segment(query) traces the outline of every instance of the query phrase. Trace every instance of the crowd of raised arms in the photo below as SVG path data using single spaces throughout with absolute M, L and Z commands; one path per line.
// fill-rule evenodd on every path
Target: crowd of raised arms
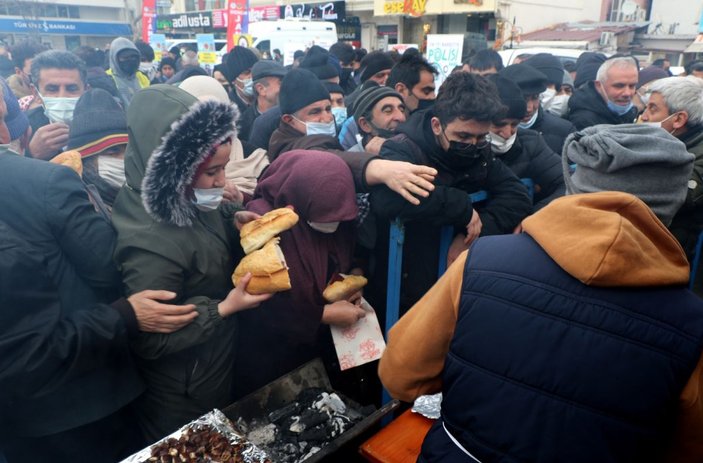
M 356 50 L 344 42 L 295 52 L 293 65 L 283 66 L 277 49 L 264 60 L 257 50 L 235 45 L 209 75 L 193 50 L 173 49 L 156 63 L 150 45 L 117 37 L 106 51 L 84 46 L 71 51 L 50 50 L 31 40 L 0 49 L 0 462 L 116 462 L 213 409 L 226 406 L 313 359 L 321 357 L 334 387 L 361 404 L 380 404 L 382 385 L 393 397 L 409 403 L 424 394 L 443 392 L 442 414 L 424 439 L 419 462 L 703 462 L 703 305 L 690 274 L 703 224 L 703 62 L 688 63 L 684 76 L 671 76 L 666 59 L 644 66 L 631 56 L 585 52 L 573 63 L 546 53 L 522 56 L 507 67 L 493 49 L 477 51 L 437 86 L 439 72 L 416 50 L 393 52 Z M 369 314 L 359 291 L 333 303 L 322 297 L 326 286 L 342 273 L 366 277 L 363 295 L 385 327 L 390 274 L 398 275 L 400 319 L 385 336 L 388 344 L 380 360 L 342 372 L 329 327 L 350 327 Z M 299 221 L 278 235 L 277 250 L 284 256 L 291 289 L 277 292 L 254 290 L 256 264 L 232 276 L 244 256 L 239 231 L 266 213 L 291 208 Z M 402 266 L 389 265 L 390 229 L 403 226 Z

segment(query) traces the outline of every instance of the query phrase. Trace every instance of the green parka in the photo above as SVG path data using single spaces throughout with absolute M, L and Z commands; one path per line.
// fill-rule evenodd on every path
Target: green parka
M 112 219 L 118 234 L 115 259 L 121 270 L 127 295 L 146 289 L 163 289 L 177 293 L 176 304 L 196 304 L 199 315 L 192 323 L 171 334 L 141 333 L 132 347 L 139 360 L 140 370 L 147 383 L 147 391 L 137 404 L 140 425 L 149 441 L 160 438 L 208 410 L 229 404 L 232 375 L 232 351 L 236 329 L 234 318 L 222 319 L 216 307 L 232 288 L 230 276 L 241 253 L 235 230 L 219 211 L 203 212 L 196 209 L 190 198 L 190 187 L 197 167 L 209 153 L 213 145 L 232 135 L 231 114 L 222 115 L 222 108 L 213 102 L 203 103 L 176 87 L 156 85 L 137 93 L 128 110 L 129 142 L 125 157 L 126 183 L 115 201 Z

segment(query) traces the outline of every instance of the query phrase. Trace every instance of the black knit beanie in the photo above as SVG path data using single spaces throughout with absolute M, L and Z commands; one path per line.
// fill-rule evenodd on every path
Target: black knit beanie
M 385 70 L 389 70 L 393 67 L 395 63 L 388 53 L 379 50 L 367 54 L 360 63 L 360 67 L 362 70 L 359 81 L 364 82 L 377 73 Z
M 243 72 L 253 67 L 253 66 L 258 60 L 255 54 L 247 48 L 240 46 L 235 46 L 228 53 L 223 56 L 223 60 L 225 75 L 228 81 L 232 82 Z
M 524 96 L 539 94 L 546 90 L 547 77 L 542 73 L 534 68 L 523 63 L 518 64 L 514 64 L 506 67 L 499 72 L 500 75 L 509 79 L 516 83 L 520 88 Z
M 331 79 L 329 78 L 339 77 L 339 72 L 336 68 L 330 61 L 330 56 L 327 50 L 314 44 L 307 52 L 304 58 L 300 64 L 301 68 L 307 69 L 313 73 L 320 80 Z
M 576 64 L 576 76 L 574 82 L 574 87 L 578 88 L 587 83 L 596 79 L 597 72 L 599 68 L 606 60 L 606 56 L 602 53 L 590 52 L 584 52 L 578 57 Z
M 67 149 L 74 149 L 79 151 L 82 157 L 88 157 L 99 153 L 112 146 L 127 143 L 127 126 L 126 115 L 123 109 L 107 91 L 95 88 L 87 91 L 77 101 L 69 131 L 69 138 Z
M 280 89 L 279 98 L 279 104 L 282 114 L 292 114 L 304 107 L 321 100 L 330 99 L 330 94 L 319 79 L 310 71 L 306 69 L 297 68 L 292 70 L 283 78 Z
M 564 75 L 564 69 L 560 59 L 549 53 L 540 53 L 531 57 L 527 60 L 524 63 L 543 73 L 548 78 L 548 83 L 554 85 L 558 91 L 562 84 Z
M 512 80 L 506 77 L 496 74 L 487 76 L 488 79 L 493 82 L 496 86 L 502 103 L 508 108 L 507 113 L 502 117 L 505 118 L 516 119 L 521 120 L 526 114 L 526 102 L 520 87 Z
M 360 117 L 361 117 L 379 101 L 384 98 L 389 96 L 396 97 L 402 102 L 403 100 L 402 96 L 392 88 L 383 86 L 373 86 L 360 93 L 355 102 L 353 116 L 357 124 Z

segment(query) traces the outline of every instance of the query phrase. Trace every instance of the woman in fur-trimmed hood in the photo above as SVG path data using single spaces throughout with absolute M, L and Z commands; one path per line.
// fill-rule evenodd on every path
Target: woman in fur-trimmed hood
M 264 297 L 247 295 L 244 287 L 233 290 L 230 275 L 242 253 L 234 228 L 218 209 L 224 185 L 224 167 L 228 160 L 237 112 L 233 105 L 209 100 L 200 101 L 184 91 L 173 86 L 155 85 L 136 94 L 127 112 L 129 141 L 125 155 L 126 183 L 118 195 L 113 208 L 113 223 L 118 233 L 115 259 L 121 269 L 127 295 L 149 288 L 157 288 L 175 292 L 174 304 L 194 304 L 193 322 L 172 334 L 141 334 L 132 346 L 147 384 L 147 392 L 138 400 L 137 409 L 140 427 L 149 441 L 158 439 L 214 407 L 221 407 L 229 404 L 232 375 L 232 350 L 236 328 L 233 313 L 258 304 Z

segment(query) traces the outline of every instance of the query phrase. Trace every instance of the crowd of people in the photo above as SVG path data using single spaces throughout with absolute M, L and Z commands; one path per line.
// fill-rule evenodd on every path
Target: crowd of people
M 292 66 L 261 57 L 258 50 L 235 45 L 210 73 L 199 65 L 196 51 L 175 49 L 156 63 L 150 45 L 117 37 L 106 52 L 83 46 L 73 51 L 49 50 L 32 41 L 15 44 L 1 57 L 0 104 L 0 292 L 0 461 L 116 462 L 214 408 L 222 408 L 317 356 L 323 359 L 335 387 L 365 404 L 380 399 L 380 381 L 393 397 L 410 402 L 422 394 L 443 392 L 442 415 L 425 438 L 419 462 L 703 461 L 703 302 L 688 288 L 690 262 L 703 225 L 703 64 L 690 63 L 686 76 L 670 76 L 662 59 L 643 69 L 634 57 L 586 52 L 573 64 L 543 52 L 505 67 L 495 50 L 480 50 L 436 87 L 438 72 L 416 49 L 398 53 L 357 51 L 344 42 L 297 52 Z M 401 319 L 387 334 L 388 346 L 380 362 L 341 372 L 328 327 L 349 327 L 366 315 L 358 295 L 328 304 L 321 293 L 337 274 L 352 273 L 369 278 L 364 293 L 384 326 L 390 224 L 398 218 L 405 224 L 400 294 Z M 263 213 L 292 206 L 301 221 L 279 237 L 293 289 L 275 294 L 248 294 L 249 274 L 234 288 L 230 274 L 244 255 L 237 230 Z M 68 151 L 80 156 L 82 168 L 72 169 L 55 161 Z M 440 229 L 453 230 L 448 254 L 440 257 Z M 449 266 L 438 280 L 437 268 L 445 256 Z M 487 199 L 473 202 L 469 194 L 484 191 Z

